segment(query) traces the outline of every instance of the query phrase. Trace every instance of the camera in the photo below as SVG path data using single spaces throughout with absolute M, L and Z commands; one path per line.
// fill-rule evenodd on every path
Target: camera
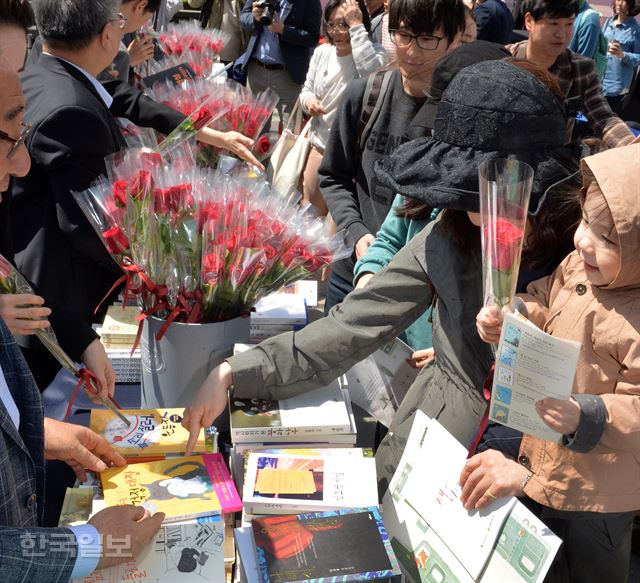
M 274 15 L 280 11 L 280 0 L 259 0 L 257 3 L 257 7 L 262 9 L 263 13 L 260 19 L 260 23 L 264 26 L 268 26 L 272 24 L 274 19 Z

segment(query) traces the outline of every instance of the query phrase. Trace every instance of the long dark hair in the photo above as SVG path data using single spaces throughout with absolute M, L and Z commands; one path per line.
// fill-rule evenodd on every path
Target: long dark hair
M 342 0 L 329 0 L 325 7 L 323 15 L 322 32 L 323 36 L 333 45 L 333 41 L 329 33 L 326 29 L 326 24 L 329 20 L 332 12 L 342 4 Z M 358 5 L 362 14 L 363 25 L 368 34 L 371 34 L 371 20 L 364 0 L 357 0 Z

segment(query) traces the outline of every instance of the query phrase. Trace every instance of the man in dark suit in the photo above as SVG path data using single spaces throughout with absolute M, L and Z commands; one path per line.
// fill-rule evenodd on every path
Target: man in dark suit
M 86 189 L 94 179 L 105 172 L 104 157 L 116 152 L 125 145 L 118 123 L 109 109 L 113 99 L 95 77 L 111 63 L 120 45 L 123 20 L 118 13 L 119 1 L 101 0 L 97 3 L 41 1 L 35 5 L 37 22 L 45 44 L 45 49 L 37 64 L 27 67 L 23 75 L 23 88 L 26 98 L 25 121 L 33 127 L 26 143 L 33 163 L 29 175 L 13 181 L 11 214 L 13 247 L 17 266 L 34 284 L 52 310 L 51 323 L 63 347 L 74 360 L 83 362 L 94 371 L 104 386 L 112 384 L 111 369 L 108 359 L 92 327 L 93 311 L 121 273 L 80 210 L 71 193 Z M 59 370 L 59 365 L 36 340 L 32 337 L 19 339 L 39 387 L 45 388 Z
M 511 36 L 514 26 L 514 19 L 511 12 L 503 0 L 480 0 L 475 5 L 473 12 L 477 27 L 477 40 L 484 40 L 505 45 L 510 42 Z
M 247 0 L 240 16 L 241 26 L 252 33 L 246 52 L 234 64 L 234 73 L 236 77 L 245 71 L 247 77 L 247 85 L 253 92 L 259 92 L 269 88 L 273 89 L 279 96 L 278 110 L 281 124 L 286 122 L 297 100 L 306 76 L 312 53 L 319 40 L 322 10 L 319 0 L 280 0 L 278 11 L 262 7 L 263 3 Z M 272 20 L 270 24 L 263 19 L 268 16 Z
M 0 564 L 6 581 L 63 581 L 87 575 L 97 567 L 103 568 L 128 559 L 122 555 L 116 557 L 109 553 L 109 544 L 126 540 L 127 556 L 136 556 L 159 528 L 163 515 L 146 518 L 143 509 L 129 506 L 110 508 L 97 514 L 85 526 L 69 528 L 42 528 L 44 513 L 45 460 L 60 460 L 66 462 L 82 480 L 85 468 L 100 471 L 111 465 L 123 466 L 126 462 L 103 438 L 86 428 L 44 418 L 40 396 L 29 370 L 13 338 L 4 323 L 0 319 L 0 473 Z M 16 71 L 23 64 L 26 47 L 25 23 L 29 16 L 20 0 L 9 0 L 0 6 L 0 38 L 11 38 L 13 45 L 5 58 L 5 46 L 0 44 L 0 146 L 0 194 L 8 187 L 10 177 L 23 177 L 29 171 L 30 161 L 24 142 L 30 128 L 22 123 L 25 103 Z

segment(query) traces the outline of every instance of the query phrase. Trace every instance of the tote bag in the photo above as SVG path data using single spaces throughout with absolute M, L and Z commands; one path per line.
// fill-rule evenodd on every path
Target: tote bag
M 296 119 L 292 130 L 288 124 L 275 147 L 270 159 L 267 171 L 273 187 L 276 191 L 286 195 L 297 188 L 301 174 L 305 166 L 310 145 L 310 139 L 309 134 L 313 117 L 302 128 L 302 110 L 298 101 L 289 119 Z

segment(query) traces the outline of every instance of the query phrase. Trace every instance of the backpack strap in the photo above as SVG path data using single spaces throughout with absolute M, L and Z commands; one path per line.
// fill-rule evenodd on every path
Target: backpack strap
M 358 125 L 357 136 L 358 151 L 362 152 L 372 128 L 376 121 L 380 113 L 385 96 L 388 89 L 393 71 L 376 72 L 368 78 L 366 83 L 365 90 L 362 101 L 362 111 Z

